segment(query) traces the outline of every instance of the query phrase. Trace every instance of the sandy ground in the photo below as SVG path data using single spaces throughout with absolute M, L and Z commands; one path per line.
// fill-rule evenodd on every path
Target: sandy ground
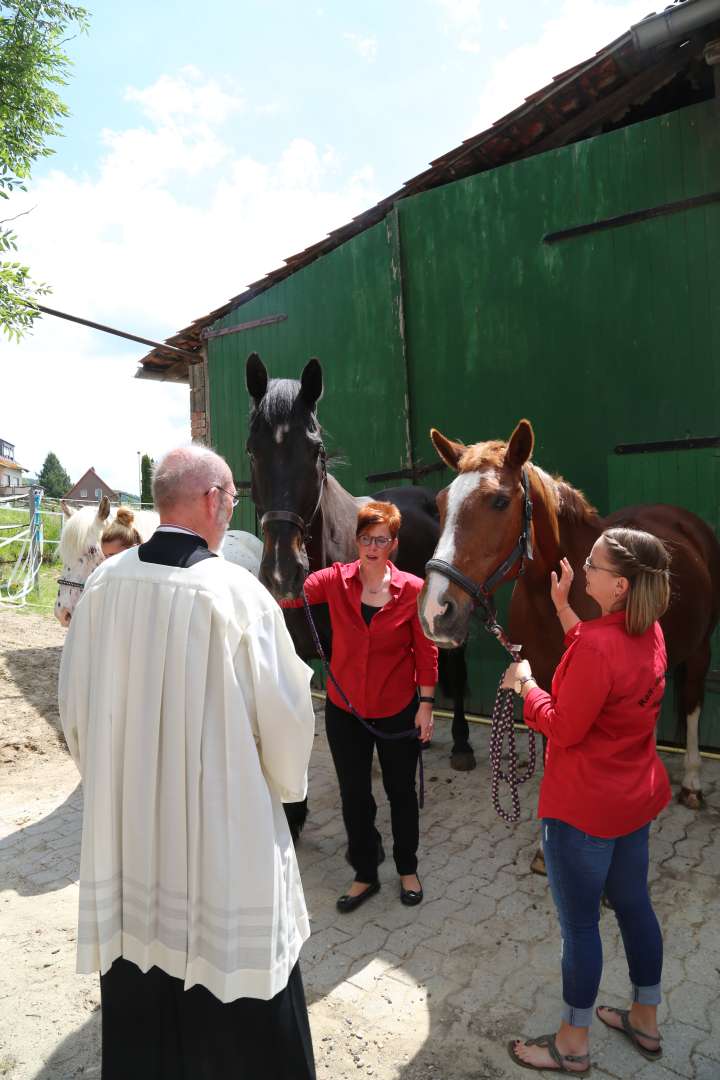
M 504 1043 L 511 1036 L 552 1030 L 559 1009 L 558 932 L 545 880 L 527 873 L 538 827 L 532 819 L 538 780 L 522 791 L 523 820 L 512 828 L 497 820 L 490 808 L 486 759 L 487 729 L 472 730 L 479 762 L 476 772 L 457 775 L 448 767 L 448 732 L 443 724 L 426 758 L 428 799 L 422 818 L 421 869 L 427 900 L 412 910 L 398 904 L 397 879 L 389 858 L 381 869 L 382 891 L 350 917 L 337 914 L 333 903 L 349 882 L 336 788 L 319 709 L 317 735 L 310 776 L 311 814 L 298 851 L 314 931 L 302 957 L 319 1078 L 333 1080 L 367 1076 L 374 1080 L 463 1080 L 526 1076 L 509 1062 Z M 59 733 L 55 684 L 64 633 L 52 619 L 0 609 L 0 1077 L 10 1080 L 69 1080 L 99 1077 L 99 993 L 97 976 L 77 976 L 74 971 L 77 882 L 82 796 L 76 771 Z M 623 1040 L 603 1030 L 593 1032 L 594 1080 L 671 1080 L 717 1080 L 720 1076 L 720 830 L 720 763 L 704 763 L 707 808 L 698 816 L 674 804 L 653 829 L 651 889 L 666 938 L 665 999 L 660 1015 L 667 1040 L 663 1063 L 645 1063 Z M 623 1002 L 628 980 L 613 916 L 604 912 L 602 924 L 606 962 L 601 999 Z M 391 850 L 387 810 L 380 795 L 379 825 Z M 680 774 L 680 758 L 666 758 L 675 786 Z

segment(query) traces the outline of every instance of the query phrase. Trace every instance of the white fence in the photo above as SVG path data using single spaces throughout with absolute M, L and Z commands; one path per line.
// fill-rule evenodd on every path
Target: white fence
M 20 511 L 27 508 L 27 523 L 18 522 L 0 523 L 0 553 L 11 545 L 18 545 L 18 551 L 7 580 L 0 582 L 0 604 L 15 606 L 26 606 L 30 595 L 39 589 L 39 575 L 45 545 L 57 545 L 59 540 L 44 540 L 43 518 L 49 516 L 63 516 L 61 511 L 41 508 L 43 494 L 42 489 L 36 488 L 24 495 L 0 496 L 0 509 Z

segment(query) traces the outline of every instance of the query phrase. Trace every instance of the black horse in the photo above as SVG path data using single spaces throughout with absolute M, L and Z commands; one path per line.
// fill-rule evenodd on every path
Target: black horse
M 370 497 L 352 497 L 327 470 L 325 450 L 316 410 L 323 388 L 322 370 L 318 359 L 309 360 L 299 380 L 269 379 L 266 367 L 255 352 L 246 361 L 246 382 L 252 401 L 247 449 L 250 460 L 252 497 L 261 521 L 264 547 L 259 579 L 278 600 L 298 598 L 307 574 L 335 563 L 356 559 L 355 534 L 357 511 Z M 396 562 L 399 568 L 424 578 L 425 564 L 433 553 L 440 537 L 440 523 L 434 493 L 420 487 L 401 487 L 382 490 L 371 497 L 396 503 L 402 516 Z M 440 684 L 454 702 L 451 764 L 457 770 L 470 770 L 476 765 L 464 709 L 464 696 L 467 676 L 464 648 L 440 651 Z M 298 653 L 306 660 L 317 655 L 302 609 L 285 609 L 286 620 Z M 331 637 L 328 613 L 321 604 L 313 609 L 323 647 L 330 655 Z M 306 804 L 288 804 L 286 808 L 294 837 L 298 835 L 306 817 Z

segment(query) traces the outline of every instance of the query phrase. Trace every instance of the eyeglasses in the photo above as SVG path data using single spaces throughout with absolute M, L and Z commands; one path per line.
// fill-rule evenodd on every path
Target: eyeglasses
M 211 490 L 216 490 L 220 491 L 229 496 L 232 502 L 233 509 L 239 505 L 240 499 L 239 495 L 234 495 L 230 492 L 218 485 L 213 485 L 209 490 L 205 492 L 205 495 L 209 494 Z
M 584 570 L 600 570 L 609 573 L 614 576 L 619 577 L 619 576 L 616 570 L 595 565 L 591 561 L 590 557 L 587 557 L 583 565 Z
M 393 542 L 391 537 L 385 536 L 370 536 L 366 534 L 363 534 L 358 537 L 358 542 L 365 547 L 369 547 L 374 544 L 377 548 L 384 548 Z

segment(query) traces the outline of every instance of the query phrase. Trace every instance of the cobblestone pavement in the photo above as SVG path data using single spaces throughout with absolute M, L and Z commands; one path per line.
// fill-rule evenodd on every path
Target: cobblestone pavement
M 510 1037 L 555 1030 L 560 1005 L 559 934 L 545 879 L 528 873 L 539 836 L 533 816 L 537 795 L 537 779 L 522 790 L 523 820 L 514 827 L 497 820 L 490 803 L 486 759 L 488 728 L 473 727 L 472 736 L 480 764 L 473 773 L 453 773 L 448 766 L 449 726 L 440 721 L 436 740 L 426 755 L 426 803 L 421 822 L 420 874 L 426 899 L 418 908 L 402 907 L 392 860 L 388 810 L 380 793 L 378 821 L 389 857 L 381 868 L 382 891 L 351 915 L 339 915 L 334 902 L 351 880 L 335 781 L 320 714 L 310 782 L 310 816 L 298 850 L 314 930 L 302 957 L 320 1080 L 367 1076 L 375 1080 L 465 1079 L 526 1076 L 509 1061 L 504 1045 Z M 81 792 L 70 769 L 54 808 L 18 828 L 17 819 L 0 821 L 2 925 L 14 931 L 0 943 L 0 1003 L 13 999 L 19 965 L 29 954 L 36 971 L 12 1008 L 23 1020 L 0 1033 L 0 1075 L 17 1080 L 65 1080 L 72 1077 L 99 1077 L 97 980 L 72 974 L 81 812 Z M 660 1014 L 665 1050 L 662 1063 L 646 1063 L 622 1038 L 596 1024 L 591 1037 L 595 1080 L 668 1080 L 672 1077 L 717 1080 L 720 1076 L 720 832 L 720 762 L 704 762 L 706 808 L 696 815 L 674 803 L 653 828 L 651 862 L 652 894 L 665 936 L 664 1002 Z M 601 921 L 606 961 L 600 1000 L 624 1005 L 629 981 L 613 913 L 605 910 Z M 58 1021 L 54 1003 L 68 993 L 76 1004 Z M 676 790 L 682 758 L 665 756 Z M 26 945 L 41 929 L 45 952 L 27 952 Z

